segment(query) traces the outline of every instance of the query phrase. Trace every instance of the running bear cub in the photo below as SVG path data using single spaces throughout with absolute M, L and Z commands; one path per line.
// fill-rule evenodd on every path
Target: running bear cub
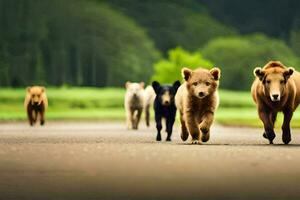
M 214 118 L 214 114 L 218 106 L 219 102 L 218 89 L 221 72 L 219 68 L 214 68 L 210 70 L 200 68 L 193 70 L 186 68 L 182 68 L 182 74 L 185 81 L 179 88 L 175 98 L 176 106 L 179 109 L 181 125 L 181 137 L 183 141 L 187 140 L 190 134 L 192 138 L 192 144 L 198 144 L 200 137 L 200 133 L 202 133 L 201 138 L 202 142 L 207 142 L 210 137 L 210 128 L 213 122 Z
M 39 86 L 31 86 L 33 87 L 28 87 L 26 90 L 26 94 L 24 104 L 25 109 L 26 109 L 29 122 L 32 127 L 36 122 L 39 116 L 40 118 L 40 125 L 44 125 L 45 121 L 45 112 L 48 106 L 48 102 L 46 94 L 45 87 Z
M 164 117 L 166 124 L 166 128 L 167 136 L 166 141 L 171 141 L 171 137 L 176 116 L 176 112 L 177 110 L 175 105 L 174 98 L 179 87 L 181 83 L 178 80 L 173 83 L 173 85 L 161 85 L 159 82 L 155 81 L 152 82 L 152 86 L 156 94 L 156 96 L 154 102 L 155 122 L 156 122 L 157 134 L 156 140 L 161 141 L 162 120 Z

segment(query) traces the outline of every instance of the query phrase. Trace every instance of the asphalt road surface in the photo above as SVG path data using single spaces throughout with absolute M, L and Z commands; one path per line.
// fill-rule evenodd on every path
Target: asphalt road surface
M 139 131 L 126 130 L 124 124 L 120 123 L 86 122 L 50 122 L 44 127 L 30 127 L 25 123 L 16 123 L 0 124 L 0 199 L 7 200 L 63 200 L 136 199 L 232 199 L 300 199 L 300 130 L 293 130 L 291 144 L 287 146 L 282 144 L 279 130 L 274 145 L 270 145 L 262 136 L 262 130 L 257 129 L 223 127 L 215 125 L 212 131 L 211 138 L 207 144 L 197 145 L 191 145 L 187 142 L 182 142 L 179 136 L 178 127 L 174 127 L 173 142 L 155 142 L 155 127 L 147 129 L 143 123 Z M 163 134 L 164 139 L 167 134 Z

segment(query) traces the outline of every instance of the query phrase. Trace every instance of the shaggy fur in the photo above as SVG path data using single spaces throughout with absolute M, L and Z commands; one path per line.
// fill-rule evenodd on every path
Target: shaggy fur
M 179 88 L 175 98 L 176 106 L 179 110 L 180 114 L 181 128 L 181 137 L 183 141 L 186 141 L 191 134 L 193 144 L 199 144 L 200 134 L 201 132 L 202 134 L 201 138 L 202 142 L 208 142 L 210 135 L 210 128 L 213 122 L 214 118 L 214 114 L 217 108 L 219 103 L 218 88 L 220 76 L 220 69 L 214 68 L 210 70 L 199 68 L 193 71 L 187 68 L 182 68 L 182 74 L 186 82 L 182 84 Z
M 283 112 L 284 116 L 284 121 L 282 125 L 282 140 L 286 145 L 291 141 L 290 122 L 292 118 L 293 113 L 299 104 L 300 100 L 300 73 L 296 71 L 291 67 L 287 68 L 281 62 L 277 61 L 271 61 L 262 68 L 258 67 L 254 69 L 254 74 L 256 78 L 253 83 L 251 89 L 252 96 L 254 101 L 257 105 L 258 112 L 259 116 L 263 123 L 265 132 L 262 136 L 269 140 L 270 144 L 272 144 L 275 137 L 274 126 L 278 112 Z
M 45 121 L 45 112 L 48 106 L 48 102 L 45 88 L 41 86 L 31 86 L 33 87 L 28 87 L 26 90 L 26 94 L 24 102 L 24 106 L 27 112 L 28 119 L 31 126 L 33 126 L 36 122 L 39 116 L 40 118 L 40 124 L 43 125 L 44 125 Z
M 171 137 L 176 115 L 176 108 L 174 100 L 177 90 L 180 85 L 180 81 L 176 81 L 171 85 L 160 85 L 160 83 L 156 81 L 155 80 L 152 84 L 154 90 L 156 94 L 155 100 L 154 101 L 155 121 L 156 121 L 157 135 L 156 139 L 157 141 L 161 141 L 162 119 L 163 117 L 166 121 L 166 128 L 167 136 L 166 141 L 171 141 Z
M 125 86 L 127 90 L 125 96 L 124 105 L 126 113 L 126 118 L 127 128 L 130 129 L 138 129 L 138 125 L 140 120 L 143 109 L 144 103 L 144 84 L 143 82 L 139 83 L 134 83 L 126 82 Z
M 152 86 L 150 85 L 146 87 L 144 94 L 144 106 L 145 118 L 147 127 L 151 126 L 150 125 L 150 107 L 153 105 L 154 101 L 154 100 L 156 96 L 155 92 Z

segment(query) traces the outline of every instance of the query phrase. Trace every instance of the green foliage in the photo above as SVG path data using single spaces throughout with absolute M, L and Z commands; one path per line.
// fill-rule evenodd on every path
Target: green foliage
M 225 25 L 212 18 L 203 5 L 194 0 L 184 0 L 186 1 L 178 0 L 159 1 L 147 0 L 143 1 L 137 0 L 107 0 L 108 3 L 132 18 L 139 24 L 146 28 L 147 31 L 154 41 L 157 48 L 166 53 L 170 49 L 180 46 L 188 50 L 195 50 L 202 46 L 211 39 L 218 36 L 229 36 L 236 35 L 237 31 L 229 25 Z
M 154 64 L 154 74 L 151 80 L 155 80 L 164 83 L 172 83 L 176 80 L 182 80 L 181 71 L 182 67 L 188 67 L 192 69 L 199 67 L 208 68 L 210 68 L 214 65 L 208 60 L 204 59 L 200 53 L 198 52 L 194 53 L 190 53 L 187 51 L 179 47 L 173 49 L 168 52 L 168 59 L 163 59 Z
M 299 11 L 300 1 L 296 0 L 266 0 L 262 1 L 256 0 L 253 1 L 249 0 L 244 1 L 234 0 L 229 1 L 221 0 L 197 0 L 198 3 L 200 3 L 208 9 L 213 17 L 220 21 L 224 23 L 229 24 L 239 30 L 239 32 L 243 34 L 247 34 L 256 32 L 260 32 L 272 37 L 274 37 L 288 41 L 289 35 L 295 21 L 299 20 Z M 295 24 L 299 26 L 299 24 Z
M 291 48 L 295 53 L 298 56 L 300 56 L 300 29 L 293 29 L 290 34 L 290 40 L 289 42 L 291 46 Z
M 33 84 L 64 85 L 62 84 L 100 86 L 115 85 L 122 86 L 126 80 L 148 80 L 152 73 L 152 65 L 160 56 L 152 41 L 146 34 L 144 30 L 128 17 L 109 7 L 106 3 L 100 2 L 80 0 L 45 0 L 41 1 L 15 0 L 0 1 L 0 11 L 1 15 L 0 22 L 0 86 L 22 86 Z
M 201 51 L 205 57 L 213 61 L 216 65 L 220 67 L 222 71 L 221 86 L 223 88 L 239 90 L 249 90 L 254 77 L 252 71 L 255 67 L 264 66 L 269 60 L 279 60 L 288 66 L 298 67 L 299 61 L 291 49 L 282 41 L 276 39 L 272 39 L 260 34 L 254 34 L 254 35 L 235 37 L 218 38 L 208 43 Z

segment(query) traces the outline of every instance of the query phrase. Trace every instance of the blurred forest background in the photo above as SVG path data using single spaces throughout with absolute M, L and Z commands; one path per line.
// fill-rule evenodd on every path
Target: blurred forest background
M 280 60 L 286 65 L 300 69 L 300 1 L 294 0 L 179 0 L 0 0 L 0 121 L 13 120 L 26 120 L 26 114 L 23 107 L 25 87 L 34 84 L 47 86 L 47 94 L 49 98 L 49 108 L 47 112 L 47 119 L 58 120 L 72 119 L 105 120 L 124 120 L 123 100 L 125 91 L 124 84 L 127 80 L 134 81 L 144 81 L 147 85 L 153 80 L 169 83 L 182 79 L 180 71 L 182 67 L 194 68 L 199 66 L 209 68 L 216 66 L 222 69 L 220 96 L 221 103 L 216 116 L 217 123 L 231 125 L 262 126 L 249 92 L 250 86 L 254 78 L 252 71 L 254 67 L 262 66 L 270 60 Z M 300 128 L 300 110 L 294 113 L 292 125 Z
M 168 83 L 181 76 L 179 71 L 182 66 L 201 66 L 208 67 L 217 66 L 221 68 L 223 73 L 221 87 L 236 90 L 248 90 L 253 79 L 252 69 L 257 66 L 261 66 L 269 60 L 281 60 L 284 64 L 300 69 L 300 11 L 300 1 L 294 0 L 254 0 L 250 1 L 230 0 L 58 0 L 0 0 L 0 86 L 22 87 L 33 84 L 52 86 L 68 85 L 73 86 L 95 86 L 99 87 L 116 86 L 122 86 L 126 80 L 149 82 L 152 78 Z

